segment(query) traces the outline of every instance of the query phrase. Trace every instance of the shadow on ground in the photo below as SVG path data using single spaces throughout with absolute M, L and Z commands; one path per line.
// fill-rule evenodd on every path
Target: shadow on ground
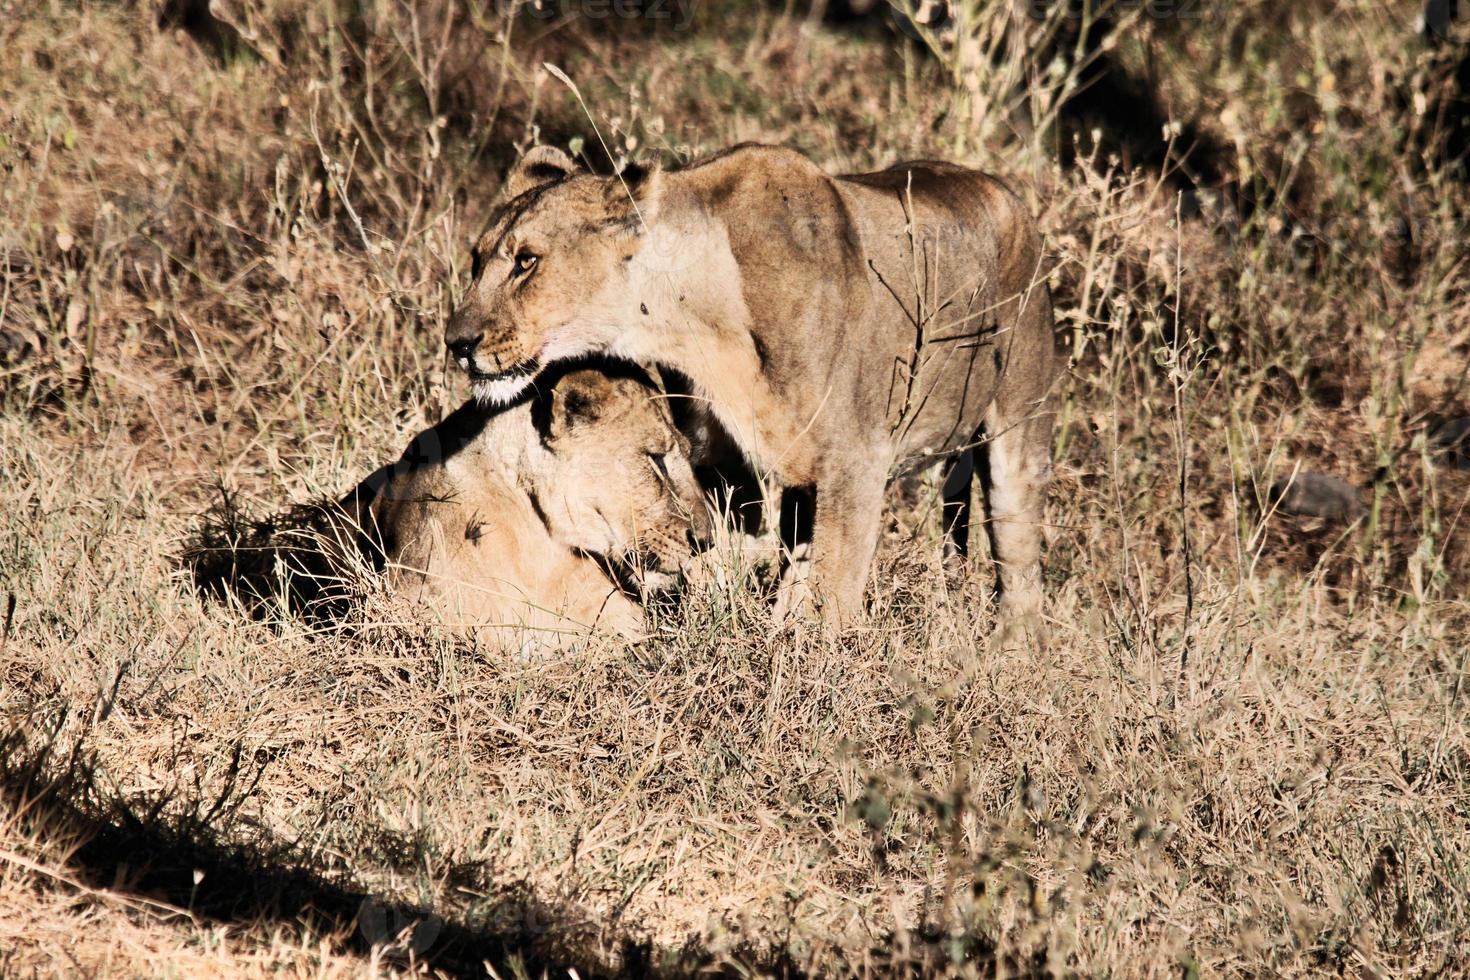
M 805 976 L 786 951 L 738 950 L 720 957 L 694 943 L 666 950 L 627 935 L 607 936 L 582 909 L 541 901 L 526 888 L 504 888 L 489 912 L 460 919 L 377 895 L 329 868 L 319 858 L 248 828 L 238 806 L 255 790 L 265 763 L 242 758 L 237 746 L 223 790 L 213 799 L 184 799 L 184 794 L 125 800 L 108 790 L 95 761 L 85 750 L 59 751 L 56 740 L 23 723 L 0 735 L 0 804 L 21 817 L 19 830 L 79 840 L 67 860 L 67 873 L 81 885 L 148 902 L 162 917 L 204 928 L 221 924 L 249 930 L 279 924 L 324 936 L 341 952 L 368 955 L 448 976 L 567 976 L 569 969 L 584 977 Z
M 334 562 L 327 546 L 335 545 L 340 554 L 361 556 L 365 568 L 382 569 L 382 554 L 363 533 L 348 534 L 342 505 L 325 499 L 293 506 L 265 516 L 250 515 L 242 509 L 237 497 L 221 486 L 218 501 L 206 512 L 178 555 L 178 566 L 188 573 L 198 594 L 204 599 L 236 605 L 254 619 L 261 620 L 284 614 L 300 616 L 313 623 L 339 622 L 359 597 L 355 581 L 342 570 L 343 561 Z

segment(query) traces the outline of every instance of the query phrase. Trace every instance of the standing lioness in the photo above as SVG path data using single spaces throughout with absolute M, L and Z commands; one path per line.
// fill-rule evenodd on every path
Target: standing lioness
M 899 465 L 919 459 L 943 460 L 975 447 L 982 431 L 986 448 L 988 528 L 999 569 L 1004 614 L 1030 618 L 1040 613 L 1039 527 L 1052 420 L 1046 399 L 1053 375 L 1052 314 L 1036 227 L 1016 196 L 993 177 L 942 162 L 910 163 L 872 174 L 832 177 L 793 150 L 742 145 L 682 171 L 607 178 L 580 173 L 563 154 L 547 147 L 528 153 L 507 179 L 507 198 L 474 248 L 474 281 L 446 329 L 446 344 L 487 402 L 514 398 L 546 364 L 595 352 L 664 365 L 686 375 L 756 468 L 786 486 L 814 489 L 811 583 L 827 618 L 845 622 L 858 612 L 878 537 L 885 484 Z M 961 550 L 967 486 L 952 486 Z

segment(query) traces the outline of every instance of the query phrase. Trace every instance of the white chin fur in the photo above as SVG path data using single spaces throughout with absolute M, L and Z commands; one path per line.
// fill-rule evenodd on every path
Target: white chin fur
M 478 380 L 472 381 L 472 390 L 475 397 L 480 403 L 494 407 L 501 407 L 514 401 L 533 384 L 535 377 L 530 374 L 510 379 Z
M 641 590 L 646 596 L 673 590 L 679 583 L 681 578 L 676 574 L 654 570 L 647 570 L 640 573 L 638 577 L 638 584 Z

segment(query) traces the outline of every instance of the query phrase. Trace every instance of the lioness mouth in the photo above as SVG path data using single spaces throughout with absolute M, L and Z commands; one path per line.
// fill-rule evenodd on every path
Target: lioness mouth
M 516 401 L 528 391 L 540 369 L 539 360 L 533 359 L 499 372 L 486 372 L 472 365 L 467 370 L 474 395 L 481 403 L 494 406 L 506 406 Z
M 531 377 L 538 373 L 540 368 L 539 361 L 534 358 L 497 372 L 486 371 L 473 364 L 466 369 L 472 381 L 476 383 L 488 383 L 514 381 L 524 378 Z

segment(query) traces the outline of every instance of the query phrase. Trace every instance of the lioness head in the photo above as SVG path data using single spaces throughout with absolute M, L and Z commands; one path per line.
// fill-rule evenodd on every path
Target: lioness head
M 642 575 L 644 585 L 657 588 L 669 582 L 709 540 L 710 524 L 702 493 L 690 465 L 688 443 L 675 428 L 665 398 L 636 369 L 608 363 L 595 370 L 572 370 L 559 378 L 543 376 L 531 413 L 546 452 L 536 467 L 535 502 L 553 536 L 572 547 L 608 558 Z
M 710 539 L 710 522 L 701 490 L 692 471 L 687 441 L 674 427 L 666 399 L 643 372 L 630 365 L 600 360 L 595 368 L 569 365 L 542 373 L 533 391 L 512 405 L 495 409 L 472 401 L 414 440 L 398 462 L 379 469 L 338 505 L 367 536 L 362 542 L 374 564 L 408 565 L 450 579 L 475 579 L 487 561 L 502 575 L 513 574 L 513 555 L 493 555 L 497 541 L 484 530 L 509 530 L 508 522 L 533 522 L 540 530 L 526 529 L 510 536 L 523 541 L 541 535 L 561 548 L 604 559 L 648 590 L 669 585 Z M 525 500 L 526 516 L 508 513 L 506 500 Z
M 472 283 L 446 327 L 446 347 L 470 377 L 478 399 L 493 404 L 507 404 L 525 390 L 543 365 L 608 349 L 620 327 L 645 313 L 633 284 L 633 266 L 656 204 L 658 174 L 627 173 L 622 179 L 606 179 L 577 171 L 571 160 L 555 148 L 541 147 L 528 153 L 506 178 L 505 203 L 496 210 L 472 251 Z

